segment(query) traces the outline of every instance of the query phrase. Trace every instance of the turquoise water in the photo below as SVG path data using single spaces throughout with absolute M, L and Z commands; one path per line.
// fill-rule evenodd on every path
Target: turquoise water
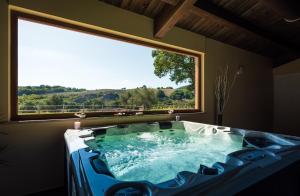
M 210 166 L 217 161 L 224 162 L 227 154 L 242 149 L 242 136 L 225 133 L 220 131 L 214 134 L 209 131 L 198 133 L 189 133 L 184 130 L 174 129 L 151 132 L 132 133 L 123 135 L 101 136 L 96 136 L 96 142 L 100 151 L 105 152 L 105 154 L 110 171 L 114 174 L 117 179 L 125 181 L 130 181 L 147 180 L 153 183 L 160 183 L 174 178 L 178 172 L 183 171 L 197 172 L 200 164 Z

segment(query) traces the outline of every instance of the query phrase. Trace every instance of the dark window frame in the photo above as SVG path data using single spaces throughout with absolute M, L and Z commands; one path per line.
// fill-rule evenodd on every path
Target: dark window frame
M 19 115 L 18 112 L 18 19 L 21 19 L 38 23 L 43 24 L 79 32 L 103 37 L 116 40 L 130 43 L 164 50 L 177 53 L 191 56 L 195 58 L 195 109 L 178 109 L 174 110 L 174 113 L 192 113 L 201 112 L 201 102 L 202 98 L 201 89 L 201 68 L 203 61 L 203 55 L 163 45 L 129 37 L 119 35 L 90 28 L 45 17 L 30 14 L 17 11 L 11 10 L 11 77 L 11 100 L 10 98 L 11 104 L 10 110 L 11 112 L 11 120 L 31 120 L 54 119 L 74 118 L 75 117 L 73 113 L 44 114 L 31 114 Z M 87 117 L 96 117 L 113 116 L 120 112 L 87 112 Z M 145 114 L 168 114 L 168 110 L 155 110 L 147 111 L 147 110 L 142 112 Z M 133 115 L 136 111 L 131 111 L 129 112 L 125 112 L 125 115 Z

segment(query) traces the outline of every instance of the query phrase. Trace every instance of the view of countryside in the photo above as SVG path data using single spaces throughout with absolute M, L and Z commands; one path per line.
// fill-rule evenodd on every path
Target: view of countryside
M 41 114 L 87 112 L 112 112 L 181 109 L 193 109 L 195 105 L 194 95 L 195 61 L 194 57 L 128 43 L 72 31 L 18 19 L 19 35 L 18 63 L 19 68 L 18 79 L 18 114 Z

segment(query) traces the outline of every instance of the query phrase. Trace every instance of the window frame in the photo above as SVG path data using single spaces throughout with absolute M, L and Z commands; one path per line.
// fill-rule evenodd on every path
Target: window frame
M 18 112 L 18 19 L 21 19 L 33 22 L 52 26 L 60 28 L 79 32 L 107 38 L 134 44 L 163 50 L 191 56 L 195 58 L 195 109 L 175 109 L 173 113 L 191 113 L 202 112 L 201 109 L 202 92 L 201 89 L 201 70 L 203 62 L 203 55 L 199 53 L 187 51 L 176 48 L 171 47 L 161 44 L 125 36 L 102 31 L 58 20 L 50 18 L 44 17 L 13 10 L 11 10 L 11 57 L 11 89 L 10 87 L 11 93 L 10 92 L 11 100 L 10 108 L 11 116 L 11 120 L 15 121 L 20 120 L 31 120 L 54 119 L 75 118 L 73 113 L 42 114 L 31 114 L 19 115 Z M 102 117 L 113 116 L 120 112 L 86 112 L 87 117 Z M 168 110 L 145 110 L 142 114 L 168 114 Z M 132 115 L 137 111 L 131 111 L 129 112 L 123 112 L 127 115 Z

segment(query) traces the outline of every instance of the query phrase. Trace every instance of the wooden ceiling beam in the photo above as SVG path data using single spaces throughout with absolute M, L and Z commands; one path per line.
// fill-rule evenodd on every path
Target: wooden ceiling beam
M 154 37 L 156 38 L 160 38 L 164 37 L 165 34 L 173 28 L 176 24 L 193 6 L 193 4 L 197 1 L 195 0 L 179 0 L 175 6 L 170 6 L 166 8 L 168 10 L 164 10 L 161 15 L 154 20 Z

